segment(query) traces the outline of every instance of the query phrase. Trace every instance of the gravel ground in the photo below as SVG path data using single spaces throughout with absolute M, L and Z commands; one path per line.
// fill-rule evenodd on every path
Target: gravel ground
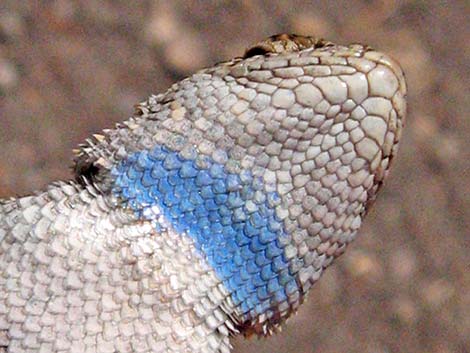
M 281 333 L 269 339 L 235 339 L 235 352 L 359 352 L 364 353 L 413 352 L 470 352 L 470 147 L 469 105 L 464 103 L 469 94 L 469 29 L 470 5 L 465 1 L 299 1 L 149 2 L 81 0 L 41 1 L 0 0 L 0 197 L 29 193 L 54 180 L 70 178 L 71 150 L 88 136 L 130 116 L 134 105 L 152 93 L 160 92 L 195 70 L 242 53 L 245 47 L 269 35 L 282 32 L 317 35 L 341 43 L 364 42 L 398 57 L 407 75 L 409 90 L 409 114 L 400 152 L 389 180 L 365 223 L 359 238 L 316 286 L 296 317 L 292 318 Z

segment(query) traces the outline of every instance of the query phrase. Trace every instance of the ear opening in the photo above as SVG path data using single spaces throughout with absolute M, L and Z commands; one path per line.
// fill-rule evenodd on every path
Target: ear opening
M 79 146 L 79 149 L 74 150 L 75 155 L 73 168 L 74 178 L 80 185 L 85 186 L 103 184 L 105 177 L 108 173 L 109 169 L 109 158 L 105 158 L 106 154 L 106 138 L 102 135 L 94 135 L 93 138 L 87 139 L 86 143 Z
M 95 161 L 88 161 L 77 159 L 73 168 L 75 179 L 77 182 L 83 186 L 88 186 L 86 185 L 94 184 L 99 181 L 99 177 L 101 168 L 93 163 Z

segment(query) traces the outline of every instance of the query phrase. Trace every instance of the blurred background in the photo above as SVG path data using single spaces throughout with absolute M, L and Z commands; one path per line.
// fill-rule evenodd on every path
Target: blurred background
M 388 181 L 362 228 L 360 237 L 315 286 L 299 313 L 288 322 L 282 333 L 268 339 L 234 339 L 235 352 L 308 353 L 470 352 L 470 153 L 469 74 L 470 70 L 469 29 L 470 6 L 468 1 L 263 1 L 112 1 L 90 0 L 32 1 L 0 0 L 0 197 L 27 194 L 55 180 L 70 178 L 71 150 L 91 134 L 110 127 L 132 115 L 134 104 L 165 90 L 174 82 L 199 69 L 242 54 L 246 47 L 272 34 L 287 32 L 320 36 L 339 43 L 362 42 L 389 53 L 400 61 L 407 76 L 409 91 L 409 111 L 400 152 Z

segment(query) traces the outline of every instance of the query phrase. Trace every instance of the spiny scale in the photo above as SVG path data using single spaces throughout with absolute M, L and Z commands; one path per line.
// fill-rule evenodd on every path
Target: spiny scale
M 0 202 L 0 345 L 6 352 L 230 352 L 230 334 L 268 334 L 296 310 L 309 290 L 335 258 L 341 254 L 356 235 L 366 211 L 387 174 L 392 159 L 397 150 L 404 119 L 406 88 L 402 70 L 392 58 L 359 44 L 343 46 L 310 37 L 277 35 L 257 44 L 239 58 L 205 69 L 173 85 L 167 92 L 151 97 L 137 107 L 136 114 L 123 124 L 90 139 L 76 152 L 75 181 L 53 183 L 44 191 L 25 197 Z

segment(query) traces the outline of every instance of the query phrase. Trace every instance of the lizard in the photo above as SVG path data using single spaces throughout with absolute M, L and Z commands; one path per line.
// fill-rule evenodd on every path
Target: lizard
M 269 335 L 297 310 L 314 283 L 355 237 L 385 178 L 397 151 L 406 113 L 406 83 L 401 67 L 393 58 L 362 44 L 340 45 L 310 36 L 284 34 L 272 36 L 248 48 L 242 56 L 199 71 L 135 107 L 135 113 L 126 121 L 91 137 L 75 151 L 73 179 L 56 182 L 31 195 L 0 200 L 0 352 L 173 352 L 230 353 L 232 335 Z

